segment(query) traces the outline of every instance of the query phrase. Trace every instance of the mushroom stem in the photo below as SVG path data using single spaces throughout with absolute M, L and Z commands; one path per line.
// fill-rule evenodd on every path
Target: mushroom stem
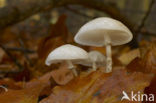
M 67 62 L 69 70 L 70 69 L 71 69 L 74 75 L 74 76 L 78 76 L 76 69 L 72 62 L 69 60 Z
M 78 75 L 76 70 L 75 67 L 72 69 L 72 71 L 75 77 L 79 76 Z
M 92 67 L 93 71 L 96 71 L 97 65 L 96 67 L 96 62 L 93 62 Z
M 112 63 L 111 50 L 111 46 L 112 45 L 108 44 L 106 46 L 106 73 L 108 73 L 112 71 Z

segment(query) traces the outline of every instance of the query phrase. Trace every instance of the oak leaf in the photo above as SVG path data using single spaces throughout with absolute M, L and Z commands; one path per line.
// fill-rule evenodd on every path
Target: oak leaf
M 152 78 L 152 76 L 148 74 L 144 74 L 140 72 L 128 73 L 127 73 L 126 69 L 122 69 L 120 70 L 118 69 L 112 73 L 106 74 L 99 71 L 94 72 L 86 76 L 81 76 L 76 78 L 64 86 L 58 86 L 54 88 L 51 95 L 47 98 L 43 99 L 40 103 L 130 103 L 130 101 L 125 101 L 127 100 L 121 101 L 122 94 L 122 91 L 126 91 L 128 94 L 133 90 L 134 92 L 138 92 L 139 90 L 142 94 L 144 90 L 144 88 L 148 86 Z

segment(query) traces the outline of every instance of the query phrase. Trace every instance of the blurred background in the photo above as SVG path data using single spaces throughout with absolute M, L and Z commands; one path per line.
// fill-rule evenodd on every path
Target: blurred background
M 48 34 L 49 28 L 51 24 L 55 24 L 58 19 L 59 15 L 65 14 L 67 17 L 66 23 L 69 30 L 72 34 L 75 34 L 82 25 L 88 21 L 94 18 L 102 16 L 110 16 L 121 21 L 126 25 L 132 30 L 133 30 L 134 36 L 136 32 L 136 34 L 140 34 L 144 36 L 155 36 L 156 32 L 156 19 L 155 21 L 156 15 L 156 5 L 154 0 L 94 0 L 88 1 L 90 0 L 84 0 L 84 2 L 81 2 L 81 0 L 74 0 L 79 2 L 73 3 L 74 2 L 69 3 L 73 0 L 64 0 L 65 1 L 70 1 L 67 3 L 61 4 L 61 6 L 55 6 L 55 5 L 55 3 L 53 8 L 43 11 L 41 10 L 28 14 L 29 16 L 24 17 L 24 19 L 15 21 L 13 19 L 11 23 L 1 27 L 3 27 L 3 28 L 11 25 L 12 28 L 14 32 L 17 31 L 13 29 L 18 29 L 18 32 L 21 31 L 28 33 L 29 33 L 33 36 L 37 35 L 44 36 Z M 10 9 L 12 5 L 17 7 L 18 10 L 21 7 L 18 5 L 23 5 L 21 6 L 22 8 L 20 9 L 27 9 L 24 12 L 28 9 L 27 5 L 28 7 L 29 5 L 32 10 L 36 8 L 31 8 L 31 4 L 30 0 L 0 0 L 0 7 L 2 8 L 6 7 Z M 8 18 L 6 14 L 10 13 L 9 9 L 5 11 L 5 9 L 2 11 L 6 13 L 4 16 L 4 13 L 0 13 L 1 19 L 6 18 L 10 19 L 12 17 Z M 24 15 L 28 15 L 26 13 L 22 13 L 18 16 Z M 56 3 L 56 5 L 59 3 L 60 1 L 60 4 L 63 0 L 58 1 L 58 3 Z M 31 0 L 35 3 L 37 1 L 35 0 Z M 143 38 L 147 40 L 148 37 Z M 42 2 L 44 0 L 40 0 L 42 4 Z M 36 5 L 39 6 L 43 6 L 41 5 Z M 44 2 L 49 1 L 47 0 Z M 7 15 L 10 16 L 12 15 Z
M 18 72 L 20 68 L 22 71 L 26 69 L 27 72 L 24 72 L 21 77 L 17 77 L 17 79 L 23 79 L 22 77 L 27 77 L 27 80 L 29 80 L 30 71 L 35 71 L 30 74 L 37 76 L 43 75 L 43 71 L 48 71 L 48 69 L 41 69 L 45 67 L 44 61 L 50 51 L 59 46 L 63 44 L 69 43 L 73 44 L 73 37 L 82 25 L 91 20 L 97 17 L 111 17 L 118 20 L 122 22 L 133 32 L 134 38 L 132 42 L 128 44 L 128 47 L 133 48 L 138 48 L 138 45 L 142 40 L 151 41 L 155 40 L 156 34 L 156 5 L 155 0 L 0 0 L 0 61 L 0 73 L 1 77 L 5 77 L 7 73 Z M 42 72 L 38 72 L 39 68 Z M 105 50 L 99 49 L 103 52 Z M 87 50 L 90 49 L 83 47 Z M 126 48 L 122 50 L 127 50 Z

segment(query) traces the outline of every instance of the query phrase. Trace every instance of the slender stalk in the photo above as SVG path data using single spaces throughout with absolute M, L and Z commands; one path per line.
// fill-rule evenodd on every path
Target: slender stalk
M 108 32 L 104 32 L 107 34 L 104 36 L 104 42 L 105 40 L 104 45 L 106 45 L 106 73 L 108 73 L 112 71 L 112 61 L 111 48 L 111 41 L 107 33 Z
M 78 75 L 75 67 L 72 69 L 71 69 L 75 77 L 79 76 Z
M 112 63 L 111 50 L 111 46 L 112 45 L 108 44 L 106 46 L 106 72 L 108 73 L 112 71 Z
M 70 69 L 71 69 L 74 75 L 74 76 L 78 76 L 76 69 L 72 62 L 69 60 L 67 62 L 69 70 Z
M 92 67 L 93 71 L 96 71 L 97 68 L 96 63 L 97 62 L 93 62 Z

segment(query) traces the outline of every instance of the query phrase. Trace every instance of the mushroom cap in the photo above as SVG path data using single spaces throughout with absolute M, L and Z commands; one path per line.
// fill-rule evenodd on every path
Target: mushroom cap
M 107 65 L 104 63 L 106 63 L 105 60 L 106 62 L 106 57 L 101 53 L 97 51 L 90 51 L 88 54 L 89 58 L 85 60 L 79 62 L 78 64 L 84 65 L 87 66 L 92 66 L 93 62 L 95 62 L 96 63 L 98 67 Z
M 121 22 L 111 18 L 105 17 L 99 17 L 89 22 L 82 26 L 74 38 L 75 42 L 79 43 L 79 44 L 91 46 L 96 46 L 101 47 L 107 45 L 107 41 L 109 41 L 112 46 L 119 45 L 127 43 L 132 40 L 133 36 L 129 29 L 122 23 Z
M 50 65 L 53 63 L 56 63 L 68 60 L 70 60 L 74 62 L 83 60 L 88 58 L 88 53 L 84 50 L 83 49 L 73 45 L 67 44 L 62 46 L 61 46 L 52 51 L 48 56 L 45 62 L 45 64 L 49 66 Z
M 88 53 L 90 61 L 95 62 L 104 62 L 106 59 L 104 55 L 98 51 L 91 51 Z

